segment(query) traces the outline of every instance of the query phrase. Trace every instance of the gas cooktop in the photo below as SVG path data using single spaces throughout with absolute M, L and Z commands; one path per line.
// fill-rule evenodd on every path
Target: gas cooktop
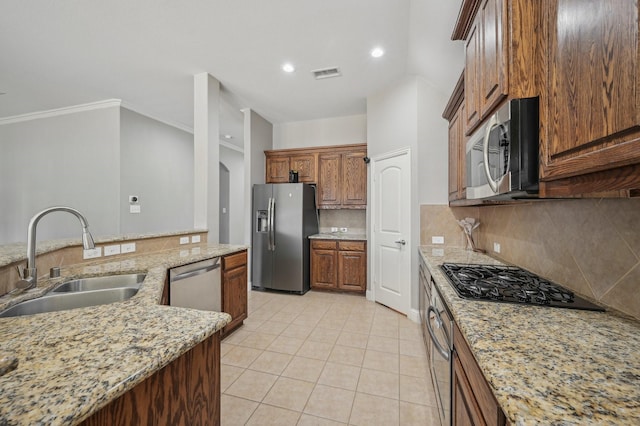
M 454 289 L 461 298 L 544 306 L 603 311 L 604 309 L 576 295 L 572 292 L 556 284 L 518 267 L 471 264 L 464 264 L 444 263 L 441 267 Z

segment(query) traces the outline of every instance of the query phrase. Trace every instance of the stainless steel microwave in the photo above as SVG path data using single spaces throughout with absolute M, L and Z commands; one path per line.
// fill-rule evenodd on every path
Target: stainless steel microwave
M 501 107 L 480 127 L 475 131 L 466 144 L 466 167 L 467 187 L 466 191 L 468 199 L 504 199 L 537 197 L 539 185 L 539 107 L 538 98 L 511 99 Z

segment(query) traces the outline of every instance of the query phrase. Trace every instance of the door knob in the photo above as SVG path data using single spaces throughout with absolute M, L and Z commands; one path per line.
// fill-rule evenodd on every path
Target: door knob
M 406 241 L 403 239 L 404 240 L 399 240 L 395 241 L 395 243 L 403 245 L 406 245 Z

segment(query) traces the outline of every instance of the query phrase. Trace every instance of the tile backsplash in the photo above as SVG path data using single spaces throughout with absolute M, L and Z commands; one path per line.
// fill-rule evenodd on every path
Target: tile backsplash
M 319 227 L 320 232 L 330 232 L 331 227 L 335 227 L 340 228 L 344 227 L 348 228 L 348 233 L 366 233 L 366 210 L 362 209 L 338 209 L 334 210 L 319 210 Z
M 465 241 L 461 230 L 455 220 L 466 217 L 478 218 L 481 224 L 474 234 L 476 244 L 492 256 L 532 271 L 605 305 L 640 319 L 640 199 L 581 199 L 577 200 L 547 200 L 520 204 L 463 208 L 452 208 L 440 205 L 421 205 L 421 244 L 431 244 L 431 236 L 445 234 L 445 244 L 464 247 Z M 494 243 L 499 243 L 501 247 L 500 253 L 493 252 Z

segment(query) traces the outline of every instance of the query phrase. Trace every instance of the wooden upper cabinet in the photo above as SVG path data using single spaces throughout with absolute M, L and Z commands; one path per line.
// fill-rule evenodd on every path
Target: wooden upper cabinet
M 318 197 L 317 203 L 319 207 L 333 205 L 338 206 L 342 203 L 341 190 L 341 164 L 342 154 L 321 154 L 319 157 L 319 173 L 317 197 Z
M 343 153 L 342 162 L 342 204 L 349 206 L 366 206 L 367 200 L 367 167 L 364 159 L 366 156 L 366 151 L 358 151 L 344 154 Z
M 540 6 L 536 2 L 528 0 L 464 0 L 459 17 L 471 20 L 464 24 L 458 23 L 453 38 L 465 40 L 465 134 L 469 135 L 488 117 L 493 113 L 506 98 L 517 98 L 538 96 L 536 51 L 538 37 L 536 33 L 540 24 Z M 465 29 L 458 31 L 458 27 Z
M 637 0 L 545 0 L 545 26 L 547 58 L 542 71 L 548 80 L 548 89 L 541 94 L 541 181 L 541 190 L 547 195 L 559 196 L 598 191 L 640 188 L 640 79 L 638 5 Z
M 289 173 L 290 161 L 289 157 L 278 157 L 266 156 L 266 183 L 285 183 L 289 181 Z
M 317 154 L 311 154 L 304 154 L 294 155 L 290 157 L 290 169 L 298 172 L 298 181 L 306 183 L 317 183 Z
M 443 113 L 442 117 L 449 121 L 449 180 L 449 201 L 453 201 L 466 199 L 466 157 L 465 116 L 465 76 L 464 72 L 460 77 L 452 95 Z
M 477 15 L 480 19 L 481 37 L 480 45 L 481 49 L 480 64 L 481 73 L 480 78 L 480 96 L 481 116 L 485 117 L 508 95 L 508 70 L 507 45 L 504 38 L 507 33 L 505 29 L 507 0 L 484 0 Z

